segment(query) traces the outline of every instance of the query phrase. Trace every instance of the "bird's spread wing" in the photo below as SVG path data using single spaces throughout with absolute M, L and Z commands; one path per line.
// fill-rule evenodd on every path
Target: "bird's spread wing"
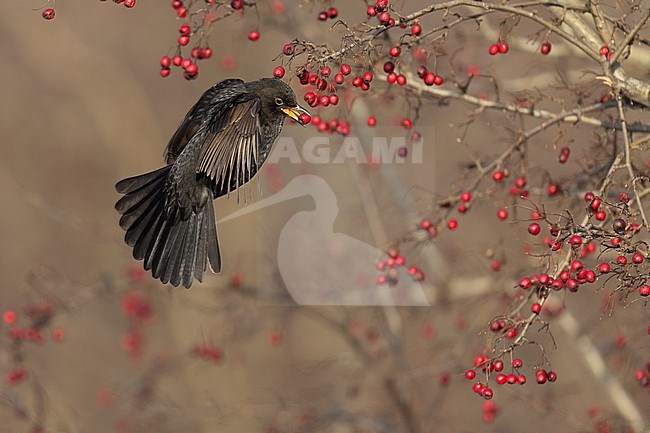
M 197 172 L 206 176 L 212 183 L 215 191 L 228 194 L 250 180 L 258 170 L 259 157 L 258 152 L 260 137 L 260 124 L 259 120 L 260 104 L 260 99 L 256 97 L 232 105 L 231 109 L 222 114 L 222 122 L 218 122 L 206 136 L 201 149 Z
M 219 120 L 221 111 L 228 107 L 229 102 L 240 96 L 246 91 L 244 87 L 244 81 L 239 79 L 226 79 L 216 84 L 206 91 L 186 115 L 167 145 L 164 153 L 166 162 L 168 164 L 174 163 L 182 151 L 197 131 L 203 122 L 209 114 L 207 113 L 214 107 L 218 107 L 215 113 L 218 121 Z

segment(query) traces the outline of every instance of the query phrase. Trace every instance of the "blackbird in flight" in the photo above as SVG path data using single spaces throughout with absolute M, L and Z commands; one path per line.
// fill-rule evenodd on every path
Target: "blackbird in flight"
M 170 140 L 165 151 L 166 166 L 152 172 L 125 179 L 116 184 L 117 191 L 123 195 L 114 207 L 121 214 L 120 225 L 126 232 L 125 242 L 132 247 L 134 259 L 144 260 L 144 269 L 152 271 L 153 277 L 177 287 L 181 283 L 188 289 L 195 278 L 201 282 L 208 262 L 213 272 L 220 273 L 221 259 L 212 200 L 230 193 L 249 181 L 258 171 L 268 156 L 273 144 L 281 132 L 285 118 L 289 117 L 302 124 L 309 122 L 308 113 L 297 104 L 295 94 L 287 84 L 277 78 L 263 78 L 247 83 L 239 79 L 226 79 L 209 88 L 187 114 Z

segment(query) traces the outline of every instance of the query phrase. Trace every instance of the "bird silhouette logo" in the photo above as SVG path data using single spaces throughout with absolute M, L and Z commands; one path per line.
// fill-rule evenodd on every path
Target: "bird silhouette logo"
M 315 201 L 315 210 L 295 212 L 280 231 L 277 252 L 277 264 L 280 275 L 291 297 L 298 305 L 392 306 L 426 306 L 430 305 L 419 282 L 403 274 L 395 286 L 381 285 L 376 282 L 376 265 L 386 254 L 374 246 L 343 233 L 334 233 L 334 223 L 339 213 L 336 194 L 323 178 L 313 175 L 301 175 L 292 179 L 284 188 L 273 195 L 241 209 L 219 220 L 219 224 L 299 197 L 309 196 Z

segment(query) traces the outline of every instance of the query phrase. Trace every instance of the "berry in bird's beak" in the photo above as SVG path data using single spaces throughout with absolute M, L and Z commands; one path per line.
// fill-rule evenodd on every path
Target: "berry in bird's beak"
M 307 124 L 311 121 L 311 117 L 307 111 L 303 108 L 299 106 L 293 107 L 285 107 L 281 108 L 285 115 L 286 115 L 303 126 Z

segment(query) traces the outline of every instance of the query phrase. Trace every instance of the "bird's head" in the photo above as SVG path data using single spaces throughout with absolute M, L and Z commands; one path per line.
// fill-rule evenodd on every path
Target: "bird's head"
M 302 125 L 306 125 L 311 119 L 308 111 L 298 105 L 294 91 L 282 80 L 275 78 L 264 78 L 256 82 L 258 86 L 257 92 L 260 94 L 263 109 L 271 113 L 280 113 L 294 120 Z

